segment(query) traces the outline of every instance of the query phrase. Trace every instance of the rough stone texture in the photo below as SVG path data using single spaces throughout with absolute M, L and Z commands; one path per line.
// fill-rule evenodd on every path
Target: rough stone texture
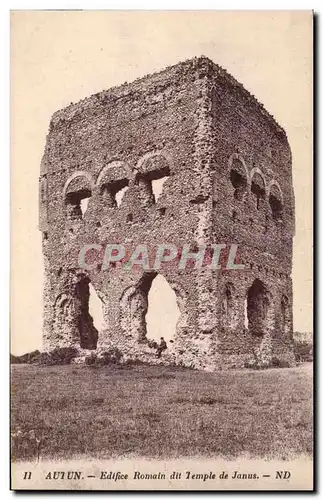
M 285 132 L 259 102 L 224 70 L 205 57 L 200 57 L 176 65 L 131 83 L 96 94 L 55 113 L 52 118 L 41 165 L 40 186 L 40 229 L 43 234 L 43 250 L 45 261 L 44 314 L 44 349 L 71 345 L 100 351 L 115 345 L 128 357 L 156 363 L 174 363 L 208 370 L 256 365 L 269 366 L 275 357 L 290 365 L 294 364 L 292 329 L 292 243 L 294 232 L 294 203 L 291 154 Z M 245 265 L 244 270 L 180 269 L 174 262 L 159 269 L 175 292 L 181 314 L 173 342 L 161 358 L 157 358 L 146 337 L 147 296 L 156 272 L 148 272 L 139 267 L 130 273 L 120 262 L 103 271 L 100 265 L 103 255 L 92 254 L 98 264 L 93 271 L 86 271 L 78 267 L 78 254 L 83 245 L 92 243 L 104 244 L 123 243 L 133 250 L 138 244 L 147 244 L 154 252 L 158 243 L 190 244 L 193 252 L 199 244 L 236 243 L 239 247 L 239 262 Z M 89 281 L 102 301 L 106 329 L 98 333 L 88 310 Z M 155 201 L 152 191 L 152 181 L 167 176 L 161 196 Z M 87 209 L 82 218 L 81 201 L 89 197 Z M 116 193 L 128 187 L 118 207 Z

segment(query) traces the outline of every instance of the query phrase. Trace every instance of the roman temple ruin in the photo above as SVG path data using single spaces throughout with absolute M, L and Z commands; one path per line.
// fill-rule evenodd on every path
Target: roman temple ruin
M 255 362 L 269 367 L 275 360 L 289 366 L 294 365 L 292 302 L 292 248 L 295 229 L 291 152 L 285 132 L 252 94 L 223 69 L 204 56 L 174 65 L 154 74 L 96 94 L 55 113 L 51 120 L 40 172 L 40 227 L 45 265 L 43 346 L 47 350 L 60 346 L 73 346 L 98 352 L 115 345 L 126 356 L 153 363 L 173 364 L 209 370 L 251 366 Z M 108 269 L 102 270 L 102 258 L 95 260 L 95 249 L 86 253 L 90 269 L 81 268 L 78 263 L 79 252 L 84 245 L 95 244 L 102 247 L 116 243 L 126 245 L 129 250 L 143 244 L 152 249 L 158 244 L 171 243 L 179 248 L 188 243 L 193 254 L 202 244 L 211 247 L 214 243 L 237 244 L 239 249 L 236 259 L 244 269 L 211 269 L 207 266 L 179 269 L 175 262 L 162 264 L 158 270 L 148 270 L 138 264 L 132 271 L 122 262 L 111 263 Z M 157 359 L 147 334 L 146 316 L 149 308 L 148 293 L 157 276 L 163 276 L 176 296 L 179 314 L 174 337 L 161 357 Z M 94 289 L 102 305 L 104 325 L 100 331 L 95 326 L 89 308 L 90 287 Z M 159 196 L 153 194 L 156 181 L 162 188 Z

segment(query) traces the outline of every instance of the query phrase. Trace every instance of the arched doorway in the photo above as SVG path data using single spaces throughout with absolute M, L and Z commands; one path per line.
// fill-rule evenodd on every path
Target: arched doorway
M 248 328 L 250 333 L 257 336 L 263 336 L 268 328 L 268 315 L 270 303 L 270 295 L 263 282 L 259 279 L 255 279 L 253 283 L 249 289 L 247 295 L 247 310 Z
M 76 283 L 73 295 L 75 304 L 74 308 L 75 312 L 75 318 L 79 335 L 80 343 L 80 347 L 84 349 L 96 349 L 98 338 L 98 329 L 94 326 L 94 322 L 89 310 L 90 298 L 90 282 L 89 278 L 83 275 L 80 275 Z M 91 290 L 94 290 L 92 286 L 91 284 Z
M 99 323 L 95 325 L 90 310 L 91 303 L 94 295 L 99 300 L 90 282 L 90 280 L 85 274 L 81 273 L 77 275 L 69 275 L 64 283 L 63 290 L 57 296 L 54 305 L 54 316 L 53 325 L 54 335 L 59 341 L 60 345 L 65 346 L 70 345 L 87 349 L 96 349 L 98 338 Z
M 145 342 L 149 339 L 159 342 L 161 336 L 167 341 L 172 341 L 176 331 L 176 327 L 181 313 L 177 303 L 177 295 L 167 281 L 162 275 L 155 273 L 145 273 L 137 285 L 129 288 L 123 294 L 120 301 L 121 315 L 121 324 L 124 331 L 131 334 L 140 343 Z
M 159 274 L 153 280 L 148 295 L 148 307 L 146 316 L 147 334 L 147 338 L 159 341 L 161 336 L 167 341 L 173 340 L 176 332 L 176 327 L 180 314 L 180 312 L 177 304 L 176 295 L 167 281 L 163 276 Z

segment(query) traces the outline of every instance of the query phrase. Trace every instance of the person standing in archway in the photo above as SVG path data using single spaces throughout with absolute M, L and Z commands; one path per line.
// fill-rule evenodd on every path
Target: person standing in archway
M 157 351 L 156 355 L 159 359 L 160 358 L 163 351 L 167 349 L 167 344 L 163 337 L 161 337 L 161 341 L 158 347 L 157 346 Z

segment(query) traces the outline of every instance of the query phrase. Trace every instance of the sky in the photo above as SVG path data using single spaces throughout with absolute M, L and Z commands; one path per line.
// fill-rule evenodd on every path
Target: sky
M 203 54 L 222 66 L 247 88 L 260 101 L 287 133 L 293 155 L 293 178 L 296 206 L 296 234 L 294 240 L 293 273 L 294 291 L 294 330 L 312 331 L 312 68 L 312 21 L 310 11 L 45 11 L 18 11 L 11 13 L 11 246 L 12 257 L 11 276 L 11 352 L 18 354 L 41 347 L 43 266 L 41 247 L 41 235 L 38 229 L 38 179 L 50 118 L 55 111 L 92 94 L 135 79 L 186 59 Z M 171 315 L 177 307 L 170 293 L 164 310 L 147 318 L 157 331 L 163 315 Z M 162 281 L 154 290 L 151 300 L 158 302 L 158 294 L 166 286 Z

